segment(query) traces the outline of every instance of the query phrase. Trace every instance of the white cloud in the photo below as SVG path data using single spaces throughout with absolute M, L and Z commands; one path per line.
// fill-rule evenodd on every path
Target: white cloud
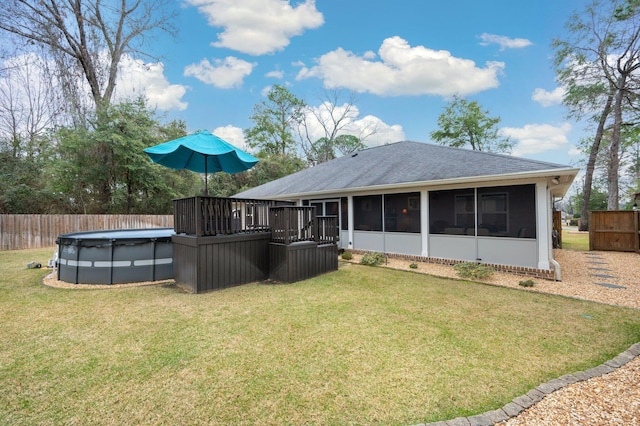
M 120 61 L 118 79 L 115 92 L 114 100 L 118 100 L 143 95 L 147 100 L 149 106 L 157 108 L 161 110 L 186 110 L 188 103 L 180 101 L 187 89 L 186 85 L 170 84 L 164 74 L 164 66 L 161 62 L 155 63 L 145 63 L 130 56 L 125 54 Z
M 400 141 L 405 139 L 405 135 L 401 125 L 390 125 L 386 123 L 379 118 L 371 115 L 360 117 L 360 110 L 354 105 L 344 104 L 341 106 L 333 106 L 328 103 L 324 103 L 318 106 L 309 107 L 306 116 L 306 121 L 310 139 L 314 141 L 326 136 L 324 128 L 317 117 L 321 117 L 321 120 L 325 123 L 330 123 L 344 117 L 342 121 L 341 127 L 336 136 L 347 134 L 357 136 L 369 147 L 383 145 L 389 143 Z
M 227 126 L 215 128 L 212 133 L 220 138 L 241 149 L 247 151 L 244 136 L 243 129 L 231 125 L 227 125 Z
M 567 135 L 572 128 L 569 123 L 564 123 L 559 126 L 555 126 L 547 124 L 528 124 L 521 128 L 513 128 L 507 127 L 500 129 L 502 134 L 511 138 L 516 141 L 516 145 L 512 155 L 519 156 L 527 154 L 535 154 L 547 151 L 565 148 L 568 141 Z
M 364 141 L 366 145 L 370 147 L 383 145 L 395 142 L 402 141 L 406 139 L 402 126 L 397 124 L 391 125 L 385 123 L 379 118 L 371 115 L 367 115 L 360 120 L 356 124 L 364 127 L 365 128 L 375 128 L 376 132 L 370 136 Z
M 257 63 L 251 63 L 234 57 L 230 56 L 223 60 L 215 58 L 213 64 L 206 59 L 201 60 L 199 64 L 192 64 L 185 67 L 184 75 L 194 77 L 207 84 L 212 85 L 218 88 L 227 89 L 240 86 L 246 76 L 250 75 Z
M 282 79 L 284 76 L 284 72 L 280 70 L 275 70 L 265 74 L 265 77 L 269 78 Z
M 583 153 L 577 146 L 573 145 L 569 148 L 568 153 L 570 157 L 582 157 Z
M 207 17 L 210 26 L 224 28 L 223 32 L 218 34 L 218 41 L 211 43 L 216 47 L 227 48 L 253 55 L 260 55 L 272 53 L 284 49 L 290 43 L 290 38 L 300 35 L 306 30 L 320 27 L 324 22 L 324 16 L 315 8 L 315 0 L 307 0 L 292 7 L 289 1 L 281 0 L 186 0 L 192 5 L 197 7 L 199 11 Z
M 481 45 L 498 44 L 501 51 L 506 49 L 517 48 L 522 48 L 527 47 L 533 44 L 530 40 L 521 38 L 510 38 L 506 36 L 494 35 L 496 34 L 483 33 L 478 37 L 482 40 Z
M 273 88 L 273 86 L 269 85 L 267 86 L 265 86 L 260 92 L 261 96 L 265 98 L 267 98 L 269 94 Z
M 565 93 L 565 89 L 559 86 L 551 92 L 545 90 L 540 88 L 536 88 L 533 93 L 531 99 L 536 102 L 540 103 L 544 107 L 561 104 Z
M 186 93 L 187 87 L 179 84 L 170 84 L 164 73 L 164 66 L 161 62 L 155 63 L 147 63 L 125 54 L 120 60 L 116 84 L 112 100 L 115 103 L 140 96 L 144 97 L 150 107 L 165 111 L 172 110 L 185 110 L 188 104 L 181 99 Z M 62 92 L 57 82 L 46 75 L 43 71 L 45 67 L 53 67 L 53 64 L 47 64 L 45 60 L 32 53 L 31 54 L 11 58 L 3 63 L 3 67 L 10 70 L 15 68 L 14 76 L 20 76 L 18 67 L 29 65 L 28 77 L 31 90 L 40 90 L 39 96 L 43 97 L 45 92 L 39 87 L 46 83 L 46 90 L 51 92 L 47 97 L 54 97 L 61 96 Z M 80 100 L 89 111 L 93 106 L 89 85 L 84 78 L 78 78 L 76 84 L 79 89 Z M 25 89 L 23 82 L 13 81 L 11 85 L 13 97 Z M 103 67 L 108 55 L 106 51 L 101 53 L 99 60 Z M 20 94 L 21 102 L 27 99 L 28 93 Z M 0 84 L 10 80 L 0 79 Z M 12 73 L 6 73 L 6 77 L 12 77 Z
M 424 95 L 435 95 L 449 97 L 455 94 L 465 96 L 499 86 L 498 76 L 504 68 L 504 62 L 487 62 L 485 68 L 480 68 L 471 60 L 453 57 L 450 52 L 442 50 L 436 51 L 422 46 L 412 47 L 403 39 L 396 36 L 384 40 L 378 52 L 381 61 L 375 61 L 370 52 L 361 57 L 340 48 L 324 55 L 317 59 L 317 65 L 309 69 L 305 67 L 300 70 L 296 78 L 299 80 L 314 77 L 322 79 L 326 88 L 344 88 L 357 92 L 368 92 L 383 96 Z

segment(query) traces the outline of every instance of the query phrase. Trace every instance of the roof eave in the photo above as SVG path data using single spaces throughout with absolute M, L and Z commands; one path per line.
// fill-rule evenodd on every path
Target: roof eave
M 558 184 L 553 188 L 552 193 L 557 196 L 561 196 L 565 194 L 580 169 L 576 168 L 566 167 L 567 168 L 549 169 L 531 172 L 524 172 L 505 174 L 468 177 L 423 181 L 416 181 L 403 183 L 389 184 L 326 190 L 309 192 L 283 194 L 258 198 L 268 200 L 286 200 L 303 198 L 318 197 L 339 193 L 344 194 L 363 192 L 395 190 L 399 189 L 421 187 L 446 186 L 451 186 L 469 183 L 482 183 L 515 180 L 548 178 L 550 180 L 556 177 L 565 177 L 564 182 Z

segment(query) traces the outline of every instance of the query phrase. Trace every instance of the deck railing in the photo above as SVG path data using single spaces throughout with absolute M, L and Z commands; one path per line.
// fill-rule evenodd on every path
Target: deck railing
M 226 235 L 240 233 L 269 231 L 269 208 L 277 203 L 272 201 L 226 198 L 203 196 L 196 196 L 187 198 L 173 200 L 174 206 L 174 229 L 177 234 L 183 233 L 200 237 L 205 236 Z
M 303 241 L 313 241 L 323 244 L 335 243 L 337 239 L 337 216 L 316 216 L 314 207 L 285 205 L 281 202 L 204 196 L 196 196 L 187 198 L 173 200 L 174 204 L 174 229 L 177 234 L 185 234 L 200 237 L 244 233 L 271 232 L 273 242 L 287 244 Z
M 318 216 L 317 227 L 317 239 L 318 243 L 323 244 L 333 244 L 337 243 L 338 239 L 338 216 Z

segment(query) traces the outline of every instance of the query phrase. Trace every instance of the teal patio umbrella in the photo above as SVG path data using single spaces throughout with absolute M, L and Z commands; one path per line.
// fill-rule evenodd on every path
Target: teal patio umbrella
M 258 159 L 209 132 L 204 130 L 177 139 L 144 149 L 144 152 L 148 154 L 152 161 L 173 169 L 185 169 L 205 174 L 205 195 L 208 195 L 208 173 L 217 172 L 237 173 L 248 170 L 257 163 Z

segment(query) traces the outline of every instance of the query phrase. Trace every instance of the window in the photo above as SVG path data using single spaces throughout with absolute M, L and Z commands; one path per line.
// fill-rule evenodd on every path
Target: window
M 420 193 L 404 193 L 402 194 L 389 194 L 384 196 L 384 208 L 385 212 L 384 221 L 385 226 L 384 228 L 385 232 L 396 232 L 421 233 L 420 218 Z
M 508 193 L 495 193 L 479 194 L 480 201 L 479 208 L 479 217 L 478 234 L 489 233 L 509 233 L 508 200 Z
M 536 238 L 536 220 L 535 185 L 522 185 L 471 189 L 440 191 L 430 191 L 429 196 L 429 233 L 436 234 L 521 238 Z M 477 210 L 477 228 L 476 225 L 476 208 Z
M 455 227 L 459 228 L 464 230 L 475 226 L 475 198 L 473 194 L 455 195 L 455 219 L 454 223 Z
M 467 233 L 468 229 L 475 229 L 475 198 L 473 189 L 464 189 L 462 190 L 434 191 L 429 192 L 429 233 L 436 234 L 463 235 Z
M 354 208 L 354 230 L 373 231 L 382 231 L 382 196 L 378 195 L 372 196 L 358 196 L 353 198 Z
M 525 185 L 509 186 L 478 189 L 478 196 L 481 201 L 479 207 L 479 226 L 487 229 L 490 236 L 535 239 L 537 234 L 536 227 L 536 217 L 535 184 Z

